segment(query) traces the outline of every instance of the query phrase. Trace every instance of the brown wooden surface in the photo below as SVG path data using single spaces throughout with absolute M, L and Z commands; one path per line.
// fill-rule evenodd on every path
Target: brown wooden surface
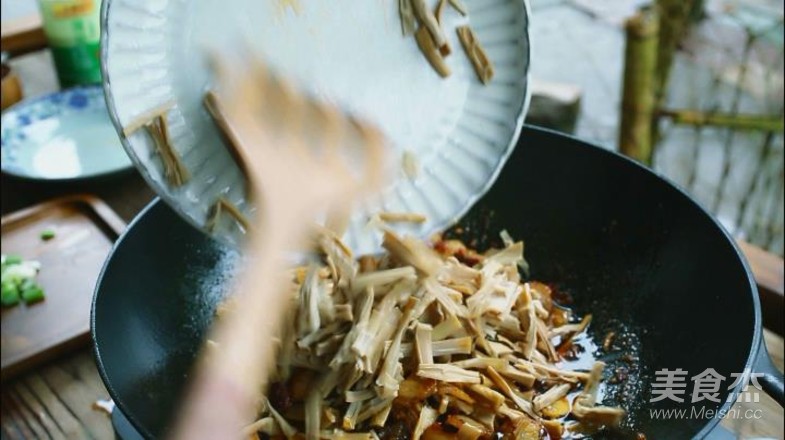
M 3 110 L 18 102 L 22 99 L 23 95 L 20 82 L 17 74 L 5 65 L 2 65 L 2 82 L 0 85 L 0 89 L 2 93 L 0 97 L 0 108 Z
M 83 351 L 31 372 L 10 383 L 3 386 L 2 399 L 2 435 L 4 439 L 114 439 L 110 418 L 104 413 L 93 409 L 93 402 L 109 397 L 98 375 L 91 352 L 87 350 Z
M 723 419 L 722 426 L 737 434 L 738 439 L 781 439 L 785 438 L 785 434 L 783 426 L 783 408 L 771 398 L 760 391 L 760 403 L 736 403 L 733 409 L 740 409 L 739 414 L 747 410 L 760 410 L 761 419 Z M 783 338 L 779 335 L 764 329 L 764 337 L 771 357 L 778 370 L 783 371 Z
M 2 254 L 18 255 L 27 260 L 38 260 L 42 266 L 37 281 L 47 294 L 44 301 L 30 305 L 20 304 L 14 307 L 3 308 L 0 357 L 2 362 L 1 376 L 4 381 L 61 353 L 89 344 L 89 314 L 94 286 L 104 262 L 113 244 L 125 228 L 124 222 L 100 200 L 92 196 L 78 195 L 40 204 L 2 217 Z M 43 230 L 52 230 L 56 237 L 45 241 L 39 237 Z
M 97 372 L 91 348 L 83 348 L 73 353 L 64 355 L 17 378 L 3 384 L 0 423 L 3 439 L 34 439 L 41 438 L 64 439 L 114 439 L 110 418 L 105 414 L 91 408 L 96 400 L 110 398 Z M 23 181 L 3 176 L 0 186 L 2 190 L 2 214 L 20 209 L 45 200 L 70 194 L 88 192 L 99 195 L 125 222 L 129 222 L 143 207 L 153 199 L 153 193 L 137 173 L 131 173 L 107 180 L 67 184 L 40 184 Z
M 6 21 L 2 21 L 0 32 L 0 46 L 3 50 L 15 55 L 21 54 L 45 48 L 47 45 L 47 40 L 43 30 L 40 16 L 36 13 L 31 15 L 13 20 Z

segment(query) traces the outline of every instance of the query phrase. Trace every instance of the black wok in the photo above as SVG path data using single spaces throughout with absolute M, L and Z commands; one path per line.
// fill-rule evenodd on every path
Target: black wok
M 674 408 L 727 410 L 739 389 L 729 392 L 725 381 L 719 395 L 721 403 L 690 404 L 691 385 L 682 404 L 650 403 L 653 372 L 665 368 L 686 370 L 692 377 L 711 367 L 727 378 L 748 368 L 767 374 L 758 381 L 782 403 L 782 376 L 772 366 L 762 341 L 760 308 L 757 292 L 749 271 L 733 241 L 711 216 L 680 190 L 648 170 L 616 154 L 560 134 L 530 127 L 523 129 L 519 145 L 492 189 L 465 219 L 470 231 L 492 235 L 501 227 L 526 241 L 526 255 L 534 278 L 555 283 L 561 291 L 571 294 L 578 311 L 595 313 L 591 330 L 599 342 L 608 331 L 617 331 L 617 344 L 628 357 L 606 356 L 611 371 L 622 368 L 618 383 L 607 388 L 607 402 L 622 404 L 631 411 L 630 422 L 651 439 L 681 439 L 708 436 L 720 419 L 713 417 L 682 419 L 654 417 L 649 409 Z M 159 200 L 139 215 L 116 245 L 97 286 L 93 305 L 92 332 L 99 371 L 115 403 L 145 437 L 160 437 L 170 421 L 194 357 L 236 258 L 235 253 L 196 231 Z

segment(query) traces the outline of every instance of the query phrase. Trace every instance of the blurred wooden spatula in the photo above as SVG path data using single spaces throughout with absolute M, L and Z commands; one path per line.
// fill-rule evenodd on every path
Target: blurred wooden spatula
M 253 221 L 246 250 L 248 265 L 237 282 L 234 305 L 212 328 L 211 339 L 217 343 L 216 349 L 201 357 L 173 437 L 179 439 L 222 439 L 241 438 L 241 428 L 255 417 L 259 398 L 274 362 L 274 338 L 288 302 L 284 293 L 286 264 L 283 257 L 288 252 L 303 248 L 310 228 L 318 214 L 326 212 L 346 212 L 356 199 L 379 188 L 382 180 L 383 140 L 379 132 L 332 107 L 309 99 L 259 65 L 252 68 L 230 69 L 225 65 L 217 65 L 219 87 L 206 95 L 205 104 L 244 169 L 254 201 L 259 207 L 257 217 Z

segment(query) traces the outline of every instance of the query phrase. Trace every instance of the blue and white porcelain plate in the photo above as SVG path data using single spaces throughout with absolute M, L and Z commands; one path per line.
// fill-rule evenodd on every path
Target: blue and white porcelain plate
M 38 180 L 66 180 L 99 177 L 130 169 L 133 165 L 124 149 L 109 117 L 101 86 L 87 86 L 74 88 L 19 103 L 2 113 L 2 141 L 0 151 L 3 172 L 14 176 Z

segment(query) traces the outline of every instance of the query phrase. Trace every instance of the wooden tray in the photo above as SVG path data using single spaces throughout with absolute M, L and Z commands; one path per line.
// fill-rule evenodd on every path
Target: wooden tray
M 2 253 L 19 255 L 24 258 L 38 260 L 43 265 L 37 279 L 46 292 L 46 300 L 29 306 L 22 304 L 2 310 L 1 335 L 2 382 L 29 368 L 46 361 L 62 353 L 89 344 L 89 320 L 94 287 L 104 262 L 125 224 L 105 203 L 93 196 L 79 195 L 49 201 L 5 216 L 0 221 L 2 232 Z M 44 241 L 39 236 L 46 229 L 54 230 L 56 235 L 52 240 Z

